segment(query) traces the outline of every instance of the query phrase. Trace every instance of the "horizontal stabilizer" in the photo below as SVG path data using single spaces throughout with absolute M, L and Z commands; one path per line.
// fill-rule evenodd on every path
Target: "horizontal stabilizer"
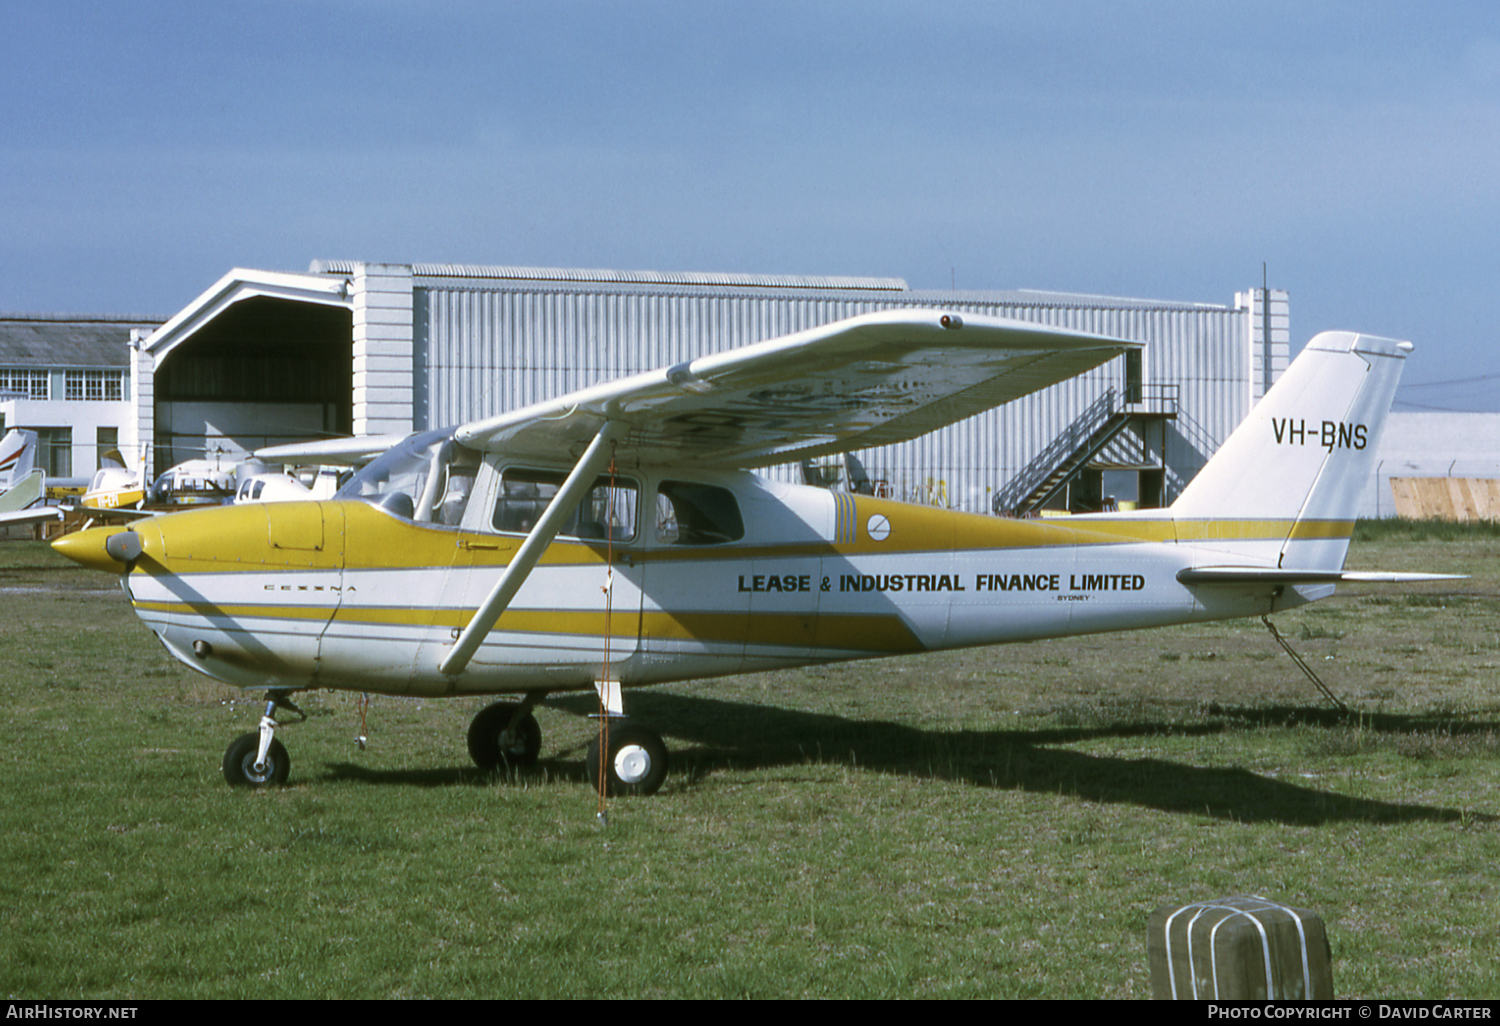
M 1189 585 L 1220 585 L 1275 584 L 1283 585 L 1353 583 L 1399 583 L 1467 579 L 1467 575 L 1398 572 L 1371 572 L 1282 569 L 1278 568 L 1221 566 L 1184 569 L 1177 574 L 1177 581 Z
M 64 512 L 59 507 L 45 506 L 16 511 L 0 512 L 0 527 L 23 525 L 61 519 Z

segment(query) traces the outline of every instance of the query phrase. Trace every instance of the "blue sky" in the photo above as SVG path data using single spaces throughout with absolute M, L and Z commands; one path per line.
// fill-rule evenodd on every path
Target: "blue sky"
M 398 3 L 385 0 L 247 0 L 238 4 L 11 1 L 0 46 L 0 310 L 171 315 L 233 266 L 302 271 L 316 258 L 903 277 L 915 288 L 1042 289 L 1224 303 L 1262 278 L 1291 292 L 1294 345 L 1329 327 L 1414 340 L 1400 408 L 1500 410 L 1500 346 L 1493 315 L 1500 232 L 1500 6 L 1480 3 L 1076 2 L 906 3 Z

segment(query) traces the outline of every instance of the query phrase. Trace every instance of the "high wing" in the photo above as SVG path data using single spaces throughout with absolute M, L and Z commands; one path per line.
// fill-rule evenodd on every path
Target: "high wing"
M 581 453 L 608 420 L 622 429 L 615 454 L 624 463 L 647 453 L 653 460 L 682 461 L 722 468 L 748 469 L 909 440 L 1096 367 L 1139 343 L 1014 320 L 913 310 L 869 314 L 577 391 L 550 401 L 465 425 L 456 432 L 458 441 L 481 450 L 552 456 Z
M 359 465 L 369 462 L 403 440 L 407 436 L 403 434 L 381 434 L 280 445 L 258 449 L 252 454 L 258 459 L 272 463 L 292 463 L 336 465 Z

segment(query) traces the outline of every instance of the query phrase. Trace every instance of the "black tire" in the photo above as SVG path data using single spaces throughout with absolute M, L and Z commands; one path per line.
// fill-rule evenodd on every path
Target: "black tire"
M 230 786 L 255 788 L 284 785 L 289 775 L 290 763 L 285 746 L 278 740 L 273 738 L 267 752 L 267 766 L 263 772 L 257 772 L 254 765 L 259 748 L 260 734 L 256 732 L 240 736 L 230 745 L 225 754 L 222 767 L 225 780 Z
M 491 705 L 480 711 L 471 722 L 467 739 L 469 753 L 475 765 L 484 770 L 491 770 L 503 767 L 529 767 L 537 763 L 542 740 L 540 726 L 530 712 L 518 719 L 514 716 L 519 707 L 514 703 L 500 702 Z
M 608 757 L 602 759 L 597 735 L 590 744 L 586 757 L 587 772 L 597 794 L 602 788 L 607 796 L 633 795 L 648 796 L 657 792 L 665 781 L 669 766 L 668 750 L 660 736 L 648 728 L 633 724 L 612 725 L 608 732 Z

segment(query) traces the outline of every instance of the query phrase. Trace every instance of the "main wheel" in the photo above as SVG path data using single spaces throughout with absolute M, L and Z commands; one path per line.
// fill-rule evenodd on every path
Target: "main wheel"
M 233 742 L 226 751 L 222 766 L 224 776 L 229 786 L 255 788 L 284 784 L 289 776 L 290 761 L 284 745 L 278 740 L 273 738 L 267 751 L 265 767 L 261 771 L 256 770 L 255 764 L 260 742 L 260 734 L 256 732 L 242 735 Z
M 661 737 L 647 727 L 628 723 L 611 727 L 608 732 L 608 754 L 602 758 L 597 736 L 590 744 L 586 757 L 588 773 L 596 792 L 603 790 L 606 795 L 652 795 L 662 786 L 668 771 L 668 751 Z
M 514 703 L 502 702 L 490 705 L 475 715 L 468 732 L 468 749 L 472 760 L 480 769 L 491 770 L 502 766 L 523 767 L 534 765 L 537 761 L 541 745 L 541 730 L 532 713 L 516 716 L 519 707 Z

